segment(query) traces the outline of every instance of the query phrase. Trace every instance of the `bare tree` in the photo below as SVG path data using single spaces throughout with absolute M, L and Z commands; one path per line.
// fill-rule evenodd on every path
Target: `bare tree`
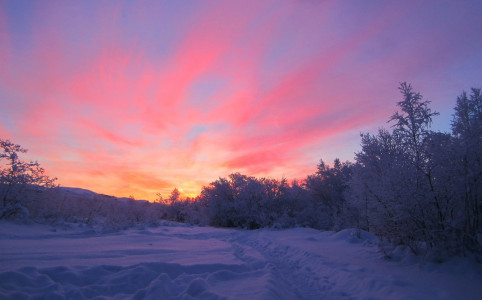
M 27 188 L 42 189 L 55 187 L 56 178 L 52 178 L 46 175 L 44 169 L 40 166 L 38 162 L 34 161 L 27 162 L 21 159 L 20 156 L 28 151 L 19 145 L 13 143 L 9 140 L 0 139 L 0 187 L 3 211 L 2 215 L 0 217 L 6 217 L 14 212 L 11 210 L 5 210 L 8 206 L 12 208 L 18 205 L 19 197 L 25 192 Z

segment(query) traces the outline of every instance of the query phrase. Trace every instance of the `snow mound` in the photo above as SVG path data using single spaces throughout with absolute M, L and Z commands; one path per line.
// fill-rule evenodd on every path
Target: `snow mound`
M 251 277 L 250 271 L 235 266 L 217 265 L 201 265 L 185 266 L 177 264 L 153 263 L 144 263 L 125 267 L 106 265 L 102 265 L 90 267 L 58 267 L 44 268 L 26 267 L 13 271 L 3 272 L 0 277 L 2 296 L 7 298 L 20 299 L 36 296 L 48 299 L 62 298 L 77 299 L 90 299 L 96 297 L 131 298 L 140 299 L 183 299 L 188 296 L 200 299 L 222 299 L 223 296 L 213 291 L 214 287 L 225 281 L 232 281 L 242 277 Z M 227 269 L 238 275 L 225 278 L 213 277 L 208 275 Z
M 349 243 L 354 243 L 371 244 L 375 245 L 378 241 L 378 238 L 373 234 L 369 232 L 363 230 L 357 229 L 345 229 L 340 231 L 333 234 L 332 236 L 332 240 L 345 241 Z
M 482 292 L 482 267 L 467 259 L 460 258 L 441 265 L 418 265 L 384 260 L 375 244 L 376 238 L 367 232 L 352 230 L 345 230 L 335 233 L 303 228 L 283 230 L 264 230 L 248 231 L 185 226 L 172 223 L 155 228 L 132 229 L 115 233 L 100 233 L 75 224 L 52 227 L 43 225 L 24 225 L 0 222 L 0 299 L 26 299 L 33 298 L 56 299 L 90 299 L 94 298 L 131 299 L 477 299 Z

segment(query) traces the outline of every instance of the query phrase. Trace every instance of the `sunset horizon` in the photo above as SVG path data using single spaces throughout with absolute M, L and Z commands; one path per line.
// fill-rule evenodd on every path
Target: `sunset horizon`
M 27 158 L 39 162 L 61 186 L 81 188 L 103 194 L 154 201 L 160 192 L 166 198 L 175 187 L 186 197 L 194 197 L 210 182 L 237 172 L 251 176 L 291 180 L 304 178 L 315 171 L 321 158 L 330 165 L 335 158 L 353 161 L 354 153 L 360 150 L 360 134 L 391 126 L 387 122 L 401 96 L 398 88 L 401 82 L 407 82 L 429 102 L 432 109 L 440 113 L 433 123 L 434 130 L 449 131 L 457 95 L 482 84 L 481 1 L 359 1 L 355 2 L 323 1 L 167 1 L 163 2 L 105 1 L 96 2 L 26 1 L 0 1 L 0 138 L 10 140 L 28 149 Z

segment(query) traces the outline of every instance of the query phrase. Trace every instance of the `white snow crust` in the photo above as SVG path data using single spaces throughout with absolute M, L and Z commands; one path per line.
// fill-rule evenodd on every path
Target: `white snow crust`
M 66 224 L 51 226 L 34 224 L 28 225 L 0 222 L 0 299 L 190 299 L 480 299 L 482 292 L 482 267 L 469 258 L 457 258 L 443 264 L 420 263 L 420 260 L 405 253 L 401 259 L 387 259 L 376 245 L 377 239 L 368 233 L 349 229 L 336 233 L 303 228 L 280 230 L 265 229 L 252 231 L 189 226 L 175 223 L 167 223 L 158 227 L 145 227 L 116 232 L 107 232 L 80 224 Z

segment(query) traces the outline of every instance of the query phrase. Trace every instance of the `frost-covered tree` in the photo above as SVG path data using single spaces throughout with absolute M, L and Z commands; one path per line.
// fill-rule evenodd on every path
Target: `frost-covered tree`
M 235 195 L 231 184 L 226 178 L 220 178 L 206 186 L 204 186 L 201 192 L 201 201 L 205 203 L 206 207 L 208 207 L 208 217 L 210 225 L 225 227 L 234 227 L 236 223 L 232 220 L 232 216 L 236 215 L 236 212 L 234 208 Z
M 28 151 L 19 145 L 13 143 L 9 140 L 0 139 L 0 187 L 3 212 L 1 217 L 7 217 L 12 214 L 18 209 L 13 208 L 18 205 L 19 199 L 24 191 L 29 187 L 38 189 L 55 187 L 56 178 L 52 178 L 46 175 L 45 170 L 35 161 L 26 162 L 19 157 Z
M 181 198 L 181 192 L 176 188 L 174 188 L 165 200 L 159 192 L 158 195 L 158 199 L 155 201 L 162 204 L 164 209 L 163 218 L 166 219 L 178 222 L 184 222 L 188 221 L 190 213 L 189 200 Z
M 220 178 L 207 186 L 203 187 L 199 201 L 207 207 L 209 224 L 214 226 L 229 227 L 236 227 L 252 229 L 264 227 L 291 227 L 297 224 L 305 226 L 318 227 L 319 219 L 313 207 L 309 205 L 309 196 L 303 188 L 295 182 L 290 185 L 285 179 L 279 180 L 264 178 L 258 178 L 235 173 L 226 178 Z
M 459 162 L 456 175 L 460 178 L 459 187 L 461 200 L 464 206 L 464 233 L 466 237 L 466 243 L 470 245 L 477 246 L 477 232 L 482 232 L 482 223 L 480 217 L 482 210 L 482 109 L 482 98 L 481 89 L 477 89 L 473 88 L 469 96 L 465 91 L 457 98 L 452 124 L 452 132 L 455 138 L 456 147 L 458 151 L 456 157 Z
M 453 124 L 454 135 L 430 131 L 432 117 L 438 115 L 428 107 L 429 101 L 423 101 L 421 94 L 413 92 L 411 85 L 402 82 L 400 88 L 403 98 L 398 104 L 401 111 L 394 114 L 390 119 L 394 123 L 392 132 L 382 129 L 376 135 L 362 134 L 361 151 L 356 154 L 356 165 L 350 185 L 349 204 L 357 210 L 359 226 L 393 242 L 410 246 L 414 252 L 425 249 L 437 255 L 452 255 L 477 250 L 479 246 L 477 240 L 478 216 L 480 212 L 480 178 L 481 174 L 480 149 L 480 91 L 474 90 L 470 98 L 464 94 L 459 97 Z
M 262 204 L 265 190 L 260 181 L 255 178 L 237 173 L 229 175 L 229 179 L 221 178 L 204 188 L 201 194 L 206 200 L 208 204 L 211 224 L 216 226 L 233 227 L 240 227 L 252 229 L 262 227 L 264 211 L 262 209 Z
M 352 174 L 353 163 L 347 162 L 342 163 L 339 159 L 335 159 L 332 167 L 328 166 L 321 160 L 317 168 L 318 169 L 316 173 L 308 176 L 305 182 L 305 186 L 310 192 L 313 200 L 318 208 L 329 216 L 327 221 L 329 229 L 335 226 L 337 228 L 346 226 L 347 219 L 344 218 L 346 206 L 345 193 L 348 187 Z
M 350 186 L 350 205 L 358 209 L 360 217 L 359 222 L 362 228 L 369 229 L 379 235 L 398 242 L 407 244 L 415 239 L 411 234 L 415 232 L 411 221 L 412 209 L 415 209 L 416 197 L 413 186 L 415 186 L 415 173 L 410 166 L 407 156 L 399 139 L 388 131 L 381 129 L 377 135 L 362 134 L 361 151 L 357 153 L 355 158 L 357 163 Z
M 362 214 L 361 218 L 364 227 L 368 227 L 380 236 L 385 237 L 395 242 L 409 245 L 416 251 L 416 242 L 422 238 L 425 225 L 417 223 L 423 219 L 424 205 L 423 176 L 421 171 L 425 163 L 424 140 L 429 133 L 429 129 L 433 114 L 428 107 L 428 101 L 422 101 L 422 96 L 418 93 L 414 93 L 410 85 L 402 83 L 400 88 L 403 98 L 398 104 L 401 110 L 393 115 L 389 121 L 396 121 L 393 132 L 382 129 L 376 135 L 362 134 L 361 151 L 357 153 L 355 158 L 358 163 L 351 186 L 353 191 L 351 202 Z
M 402 83 L 399 88 L 403 96 L 403 100 L 397 103 L 402 111 L 396 113 L 391 117 L 390 121 L 395 121 L 393 134 L 403 148 L 404 153 L 408 163 L 406 167 L 413 170 L 412 179 L 416 181 L 405 188 L 410 189 L 411 193 L 410 198 L 406 199 L 409 203 L 408 218 L 407 222 L 413 227 L 418 229 L 418 233 L 411 238 L 418 240 L 421 238 L 429 242 L 434 246 L 446 240 L 444 209 L 438 192 L 436 189 L 436 179 L 433 175 L 433 169 L 438 166 L 433 164 L 432 153 L 427 144 L 429 137 L 434 134 L 430 129 L 432 118 L 439 114 L 436 112 L 432 112 L 429 107 L 430 101 L 424 101 L 420 93 L 414 92 L 410 84 Z M 443 233 L 434 236 L 434 232 L 440 232 Z
M 411 85 L 404 82 L 400 85 L 399 89 L 403 96 L 403 100 L 398 102 L 397 105 L 401 110 L 401 112 L 397 112 L 391 117 L 389 122 L 395 121 L 393 133 L 398 137 L 410 159 L 413 166 L 418 170 L 423 170 L 426 159 L 424 149 L 424 143 L 427 137 L 431 132 L 430 128 L 432 121 L 432 117 L 439 115 L 437 112 L 432 112 L 429 107 L 430 101 L 424 101 L 422 96 L 419 92 L 414 92 Z
M 173 203 L 180 200 L 181 195 L 179 190 L 176 188 L 174 188 L 171 192 L 171 194 L 170 194 L 168 199 L 170 203 Z

